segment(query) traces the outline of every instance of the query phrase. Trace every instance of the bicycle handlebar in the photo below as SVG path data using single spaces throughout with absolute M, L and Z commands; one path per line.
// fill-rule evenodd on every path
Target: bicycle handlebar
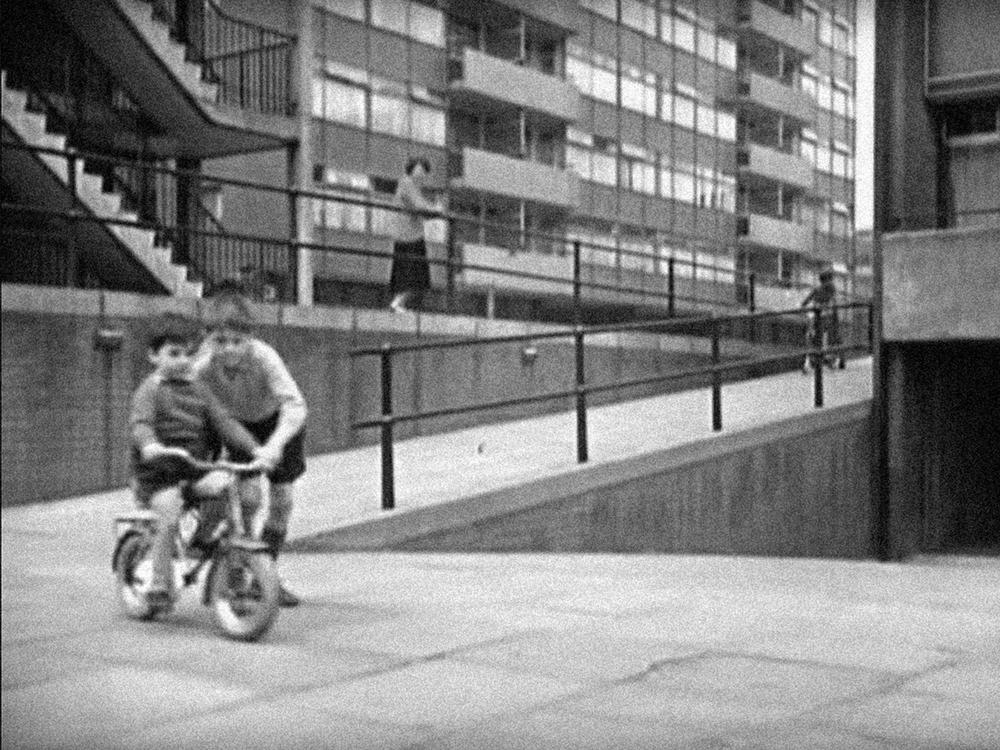
M 185 451 L 162 454 L 142 463 L 149 465 L 178 461 L 195 470 L 208 472 L 218 470 L 227 471 L 241 475 L 251 475 L 264 473 L 265 469 L 259 462 L 241 463 L 223 459 L 208 460 L 198 459 Z

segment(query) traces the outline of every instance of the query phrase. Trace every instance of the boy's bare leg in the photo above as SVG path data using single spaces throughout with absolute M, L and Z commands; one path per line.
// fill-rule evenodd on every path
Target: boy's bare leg
M 173 487 L 154 493 L 150 499 L 150 506 L 159 516 L 151 552 L 153 567 L 153 577 L 149 591 L 156 598 L 162 598 L 170 592 L 172 580 L 171 556 L 173 539 L 177 532 L 179 521 L 183 506 L 183 499 L 179 488 Z
M 261 541 L 268 545 L 271 556 L 276 561 L 286 538 L 293 502 L 293 486 L 290 482 L 280 484 L 272 484 L 270 490 L 270 503 L 267 515 L 261 534 Z M 296 606 L 300 599 L 282 586 L 281 593 L 281 602 L 283 606 Z

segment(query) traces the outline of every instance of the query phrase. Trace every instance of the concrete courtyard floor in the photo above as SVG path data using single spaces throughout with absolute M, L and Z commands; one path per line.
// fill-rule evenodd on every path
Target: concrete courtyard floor
M 108 561 L 109 530 L 71 528 L 85 516 L 3 513 L 2 748 L 410 748 L 414 750 L 494 748 L 789 748 L 913 749 L 1000 748 L 1000 559 L 964 557 L 925 558 L 902 564 L 821 560 L 683 556 L 423 554 L 381 553 L 290 555 L 282 561 L 283 573 L 306 601 L 297 609 L 285 610 L 263 642 L 244 645 L 219 638 L 193 590 L 186 593 L 175 613 L 162 623 L 127 621 L 116 610 Z
M 413 750 L 496 748 L 692 748 L 997 750 L 1000 739 L 1000 558 L 930 556 L 899 564 L 856 561 L 695 556 L 422 554 L 364 553 L 284 556 L 281 573 L 306 602 L 283 613 L 262 643 L 241 645 L 218 637 L 194 590 L 187 592 L 173 615 L 159 623 L 127 621 L 116 608 L 109 561 L 114 513 L 128 506 L 128 492 L 122 490 L 70 500 L 2 510 L 2 747 L 6 748 L 407 748 Z M 471 490 L 574 469 L 571 442 L 532 466 L 523 441 L 533 434 L 548 446 L 557 415 L 505 435 L 487 430 L 412 440 L 400 448 L 401 464 L 412 466 L 401 486 L 402 507 L 452 500 Z M 595 462 L 674 440 L 709 439 L 703 392 L 596 415 Z M 314 460 L 300 492 L 300 531 L 377 512 L 376 454 L 367 448 Z M 785 378 L 727 389 L 726 429 L 739 429 L 808 405 L 807 378 Z M 867 398 L 863 368 L 831 390 L 831 405 Z M 476 451 L 463 472 L 447 471 L 448 463 Z M 357 494 L 344 492 L 345 477 L 362 477 Z M 607 432 L 634 419 L 629 438 Z

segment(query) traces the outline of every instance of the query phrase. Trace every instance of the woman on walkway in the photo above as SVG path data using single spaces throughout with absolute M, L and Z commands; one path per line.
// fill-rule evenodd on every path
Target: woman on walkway
M 405 174 L 400 180 L 395 193 L 397 203 L 407 211 L 398 212 L 396 240 L 394 244 L 390 286 L 393 297 L 389 307 L 395 312 L 405 311 L 408 304 L 419 310 L 424 294 L 430 285 L 430 279 L 424 235 L 424 224 L 428 214 L 441 213 L 441 206 L 426 199 L 422 193 L 427 177 L 430 173 L 430 163 L 424 158 L 409 159 L 405 169 Z

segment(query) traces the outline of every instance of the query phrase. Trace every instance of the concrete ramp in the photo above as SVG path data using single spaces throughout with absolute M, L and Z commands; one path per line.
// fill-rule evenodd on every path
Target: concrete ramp
M 723 388 L 723 432 L 711 432 L 709 390 L 696 390 L 596 408 L 589 411 L 590 463 L 575 463 L 575 416 L 567 413 L 403 441 L 395 449 L 397 509 L 379 510 L 379 451 L 377 446 L 313 459 L 300 491 L 291 533 L 293 550 L 379 549 L 491 551 L 698 552 L 863 557 L 872 555 L 868 493 L 870 451 L 869 422 L 872 365 L 866 359 L 852 361 L 846 371 L 827 372 L 825 409 L 812 407 L 812 377 L 791 373 L 728 385 Z

